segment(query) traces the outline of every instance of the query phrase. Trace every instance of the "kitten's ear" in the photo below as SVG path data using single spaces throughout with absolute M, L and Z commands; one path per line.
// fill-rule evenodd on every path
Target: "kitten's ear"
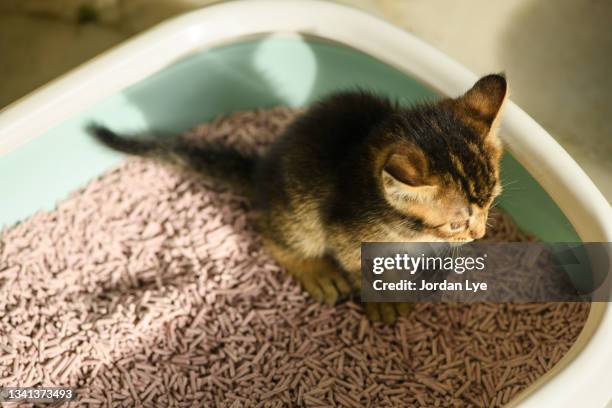
M 422 201 L 426 200 L 432 196 L 437 190 L 437 185 L 434 177 L 430 174 L 427 158 L 422 150 L 416 147 L 404 149 L 399 153 L 394 153 L 388 158 L 383 170 L 383 184 L 386 195 L 392 200 L 407 198 Z
M 477 122 L 484 128 L 485 136 L 496 131 L 503 107 L 508 95 L 508 85 L 504 76 L 496 74 L 492 74 L 484 77 L 477 81 L 473 87 L 457 100 L 459 106 L 463 114 L 469 116 L 470 120 Z

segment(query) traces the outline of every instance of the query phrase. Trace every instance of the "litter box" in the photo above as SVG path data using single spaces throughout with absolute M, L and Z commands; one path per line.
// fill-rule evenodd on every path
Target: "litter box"
M 52 209 L 55 202 L 125 158 L 98 146 L 84 132 L 85 125 L 93 119 L 121 131 L 158 130 L 177 133 L 224 113 L 277 105 L 302 106 L 333 90 L 358 86 L 366 87 L 408 103 L 440 95 L 458 95 L 473 85 L 477 76 L 423 42 L 381 20 L 351 8 L 321 1 L 256 0 L 221 4 L 195 11 L 164 23 L 98 57 L 4 109 L 0 114 L 0 184 L 3 193 L 0 202 L 0 226 L 9 226 L 42 209 Z M 508 103 L 500 132 L 508 150 L 503 162 L 503 177 L 514 183 L 499 204 L 514 217 L 518 224 L 544 241 L 612 242 L 612 212 L 609 205 L 587 176 L 552 137 L 515 104 Z M 524 407 L 604 407 L 611 399 L 610 372 L 612 365 L 612 312 L 607 302 L 594 303 L 583 331 L 569 353 L 551 370 L 509 404 Z

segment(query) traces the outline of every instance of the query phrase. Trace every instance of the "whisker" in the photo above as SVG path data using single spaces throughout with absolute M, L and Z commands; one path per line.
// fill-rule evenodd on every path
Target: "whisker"
M 510 185 L 511 185 L 515 184 L 519 182 L 519 180 L 512 180 L 510 181 L 509 181 L 505 183 L 501 183 L 501 187 L 504 188 Z
M 508 191 L 524 191 L 527 189 L 524 187 L 514 187 L 512 188 L 504 188 L 504 190 L 502 194 L 504 194 Z

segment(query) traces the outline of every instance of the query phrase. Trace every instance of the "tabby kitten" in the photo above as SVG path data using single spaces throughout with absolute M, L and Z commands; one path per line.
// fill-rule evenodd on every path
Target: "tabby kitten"
M 334 94 L 315 104 L 295 120 L 261 157 L 245 155 L 231 148 L 215 145 L 196 145 L 185 139 L 149 140 L 126 138 L 100 126 L 93 126 L 89 129 L 103 144 L 122 152 L 160 159 L 224 180 L 233 186 L 247 192 L 259 214 L 259 226 L 270 251 L 282 266 L 300 281 L 304 288 L 317 300 L 333 304 L 360 288 L 360 242 L 444 241 L 467 242 L 484 236 L 488 211 L 495 197 L 501 192 L 499 170 L 502 148 L 496 133 L 501 111 L 507 96 L 507 83 L 502 75 L 487 75 L 461 97 L 405 108 L 385 98 L 363 91 L 347 91 Z M 391 322 L 410 310 L 407 304 L 365 304 L 370 319 Z

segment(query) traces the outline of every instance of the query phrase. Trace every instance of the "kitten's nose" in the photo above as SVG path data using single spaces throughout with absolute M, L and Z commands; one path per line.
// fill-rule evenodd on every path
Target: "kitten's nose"
M 474 239 L 478 239 L 482 238 L 485 234 L 485 224 L 483 223 L 476 223 L 476 225 L 472 225 L 470 229 L 470 236 Z
M 472 216 L 470 217 L 468 226 L 470 235 L 473 239 L 478 239 L 482 238 L 485 234 L 486 230 L 486 223 L 488 215 L 487 211 L 476 207 L 473 210 Z

